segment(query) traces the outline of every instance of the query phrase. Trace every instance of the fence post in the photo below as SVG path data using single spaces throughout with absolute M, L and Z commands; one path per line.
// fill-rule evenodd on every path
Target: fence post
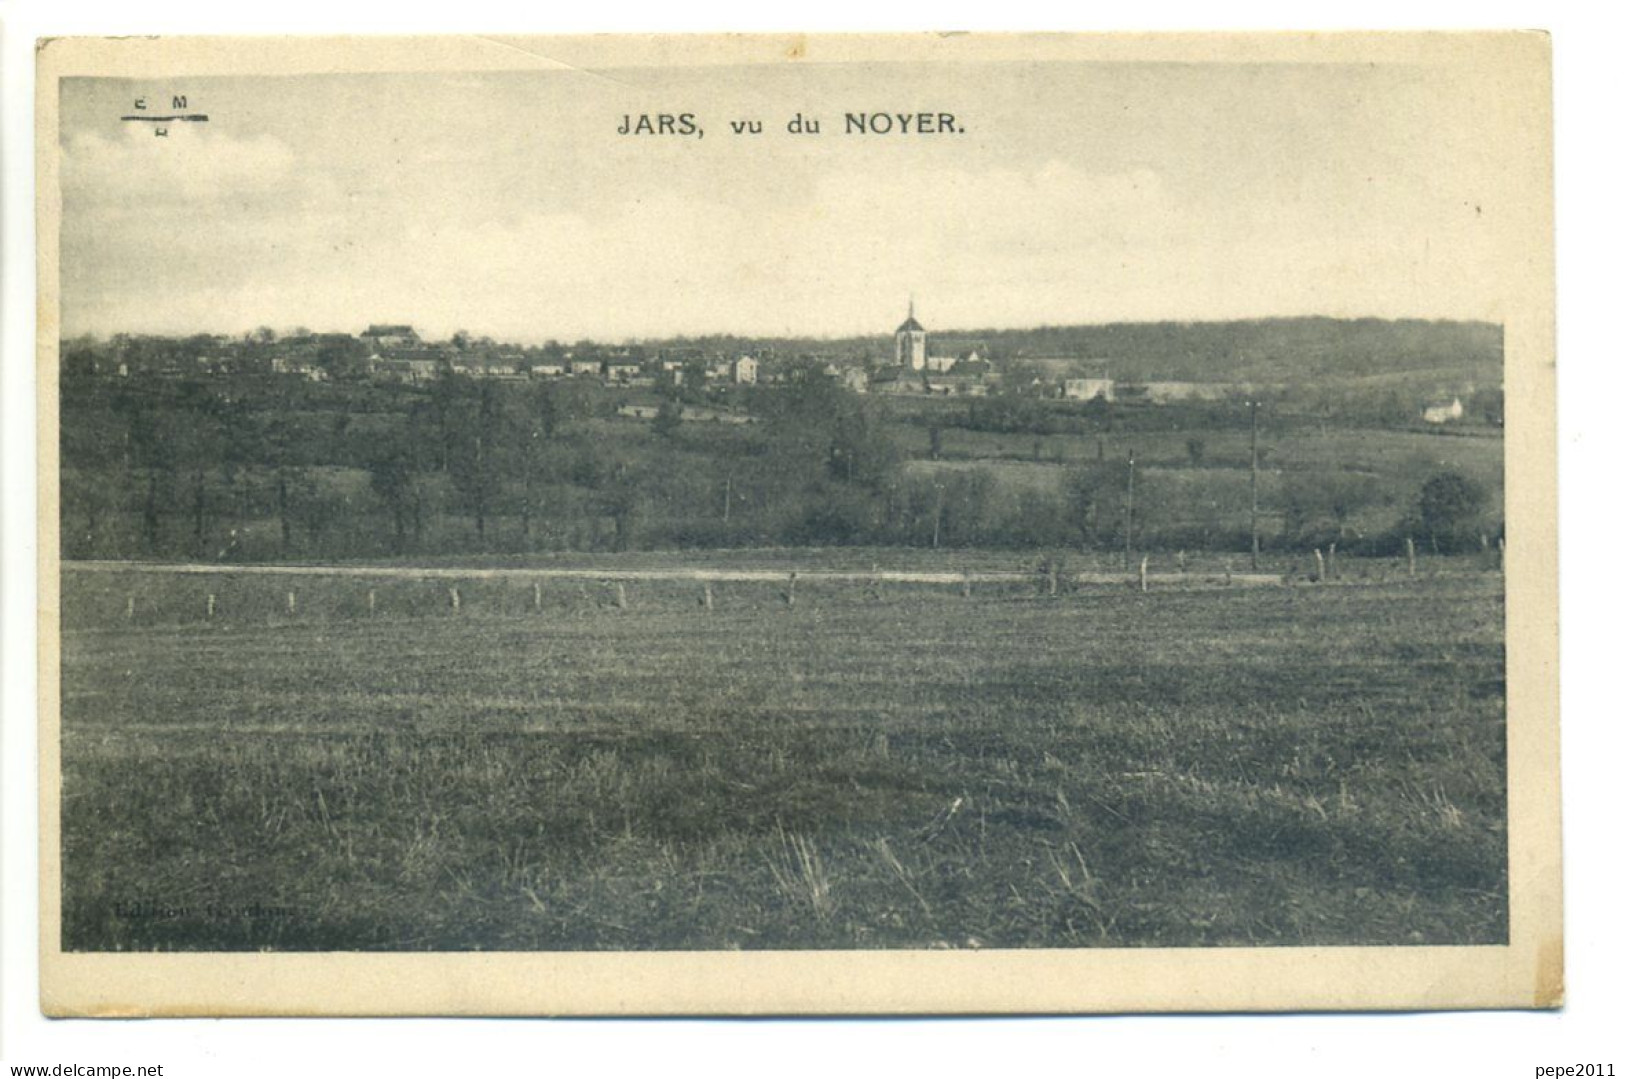
M 961 592 L 962 598 L 970 599 L 971 593 L 971 574 L 967 571 L 963 573 L 961 583 Z
M 1318 547 L 1314 549 L 1314 556 L 1316 564 L 1316 571 L 1314 579 L 1317 583 L 1325 581 L 1326 569 L 1326 565 L 1325 560 L 1320 549 Z
M 533 591 L 532 595 L 533 605 L 533 609 L 540 611 L 542 605 L 542 596 L 540 582 L 533 582 Z
M 713 609 L 713 593 L 712 584 L 708 581 L 703 584 L 702 603 L 703 608 L 708 611 Z
M 1186 555 L 1184 549 L 1177 552 L 1176 560 L 1178 572 L 1183 577 L 1186 572 Z
M 1413 579 L 1416 575 L 1416 554 L 1414 541 L 1411 537 L 1407 536 L 1405 542 L 1405 548 L 1408 567 L 1408 575 Z
M 786 606 L 793 609 L 795 602 L 795 588 L 798 575 L 796 571 L 792 571 L 789 576 L 788 581 L 787 588 L 782 595 Z
M 1336 560 L 1337 545 L 1335 541 L 1328 546 L 1326 565 L 1327 579 L 1335 579 L 1337 575 Z
M 369 589 L 367 596 L 367 603 L 369 616 L 375 615 L 376 611 L 376 590 Z
M 1054 561 L 1052 558 L 1047 565 L 1047 587 L 1048 595 L 1052 597 L 1056 596 L 1058 591 L 1058 572 Z
M 132 594 L 127 597 L 126 610 L 126 619 L 130 621 L 134 620 L 136 608 L 135 596 Z
M 1497 551 L 1496 568 L 1499 570 L 1504 570 L 1506 545 L 1504 537 L 1499 537 L 1497 541 Z
M 207 594 L 206 611 L 206 618 L 210 620 L 214 618 L 216 611 L 216 596 L 212 593 Z
M 1148 591 L 1148 569 L 1149 555 L 1143 556 L 1139 566 L 1139 582 L 1140 590 L 1143 594 Z
M 456 586 L 452 586 L 449 591 L 451 611 L 456 612 L 460 611 L 461 603 L 460 591 Z
M 616 582 L 615 591 L 615 606 L 619 609 L 626 609 L 627 605 L 627 595 L 624 582 Z
M 297 608 L 297 602 L 295 592 L 291 590 L 287 592 L 286 599 L 287 612 L 290 616 L 296 614 Z

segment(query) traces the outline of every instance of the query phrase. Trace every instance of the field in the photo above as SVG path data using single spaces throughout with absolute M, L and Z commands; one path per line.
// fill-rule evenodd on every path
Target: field
M 1022 947 L 1493 943 L 1507 938 L 1503 584 L 1477 560 L 1439 560 L 1416 579 L 1364 566 L 1340 584 L 1152 589 L 1066 584 L 1055 597 L 1027 582 L 959 588 L 801 582 L 790 605 L 781 582 L 719 583 L 706 610 L 693 582 L 633 582 L 624 600 L 598 581 L 547 581 L 540 596 L 524 581 L 467 581 L 452 608 L 447 583 L 65 571 L 63 655 L 63 946 L 70 950 L 491 950 Z M 204 592 L 218 595 L 215 618 L 204 618 Z

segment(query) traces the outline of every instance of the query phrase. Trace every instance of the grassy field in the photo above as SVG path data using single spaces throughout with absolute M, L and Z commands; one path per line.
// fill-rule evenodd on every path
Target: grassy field
M 1492 943 L 1507 936 L 1503 607 L 1500 577 L 1464 563 L 1460 573 L 1344 584 L 1196 591 L 981 589 L 967 599 L 951 588 L 803 588 L 790 608 L 775 584 L 723 585 L 705 612 L 692 584 L 638 585 L 622 610 L 590 584 L 550 586 L 542 611 L 527 610 L 530 585 L 474 584 L 455 613 L 437 591 L 408 581 L 377 586 L 382 613 L 365 618 L 365 582 L 305 581 L 292 616 L 279 601 L 286 582 L 224 589 L 214 621 L 197 611 L 201 581 L 143 581 L 137 625 L 124 622 L 127 579 L 69 569 L 63 592 L 63 946 L 68 949 L 608 949 L 1126 946 Z

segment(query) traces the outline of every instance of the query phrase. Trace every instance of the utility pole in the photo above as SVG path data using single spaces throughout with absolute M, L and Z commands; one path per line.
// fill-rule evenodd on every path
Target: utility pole
M 1254 571 L 1258 571 L 1260 548 L 1258 517 L 1258 400 L 1248 401 L 1250 416 L 1250 456 L 1251 460 L 1250 477 L 1250 498 L 1251 566 Z
M 1134 484 L 1135 466 L 1134 451 L 1130 447 L 1128 455 L 1127 499 L 1125 533 L 1125 565 L 1132 564 L 1134 514 Z
M 940 533 L 943 510 L 944 487 L 940 484 L 936 484 L 936 503 L 931 547 L 934 551 L 939 545 Z

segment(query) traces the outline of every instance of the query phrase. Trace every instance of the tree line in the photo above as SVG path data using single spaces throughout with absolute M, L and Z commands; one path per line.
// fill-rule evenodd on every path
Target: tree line
M 895 402 L 853 394 L 824 379 L 809 379 L 749 394 L 753 425 L 685 420 L 681 387 L 673 387 L 651 423 L 616 417 L 619 397 L 588 381 L 506 383 L 453 376 L 422 387 L 313 386 L 290 380 L 170 381 L 65 380 L 61 412 L 61 531 L 65 556 L 253 561 L 542 551 L 818 545 L 1246 550 L 1250 543 L 1246 472 L 1205 468 L 1205 443 L 1195 434 L 1185 442 L 1192 469 L 1142 469 L 1132 482 L 1126 460 L 1099 458 L 1060 466 L 1049 485 L 1014 483 L 980 462 L 909 462 L 901 444 L 907 425 Z M 1267 494 L 1268 546 L 1303 548 L 1339 541 L 1343 550 L 1394 551 L 1407 534 L 1441 552 L 1470 548 L 1498 531 L 1483 487 L 1455 473 L 1417 478 L 1417 488 L 1398 493 L 1373 476 L 1352 473 L 1274 476 Z M 1353 527 L 1375 507 L 1386 507 L 1394 527 L 1376 532 Z

